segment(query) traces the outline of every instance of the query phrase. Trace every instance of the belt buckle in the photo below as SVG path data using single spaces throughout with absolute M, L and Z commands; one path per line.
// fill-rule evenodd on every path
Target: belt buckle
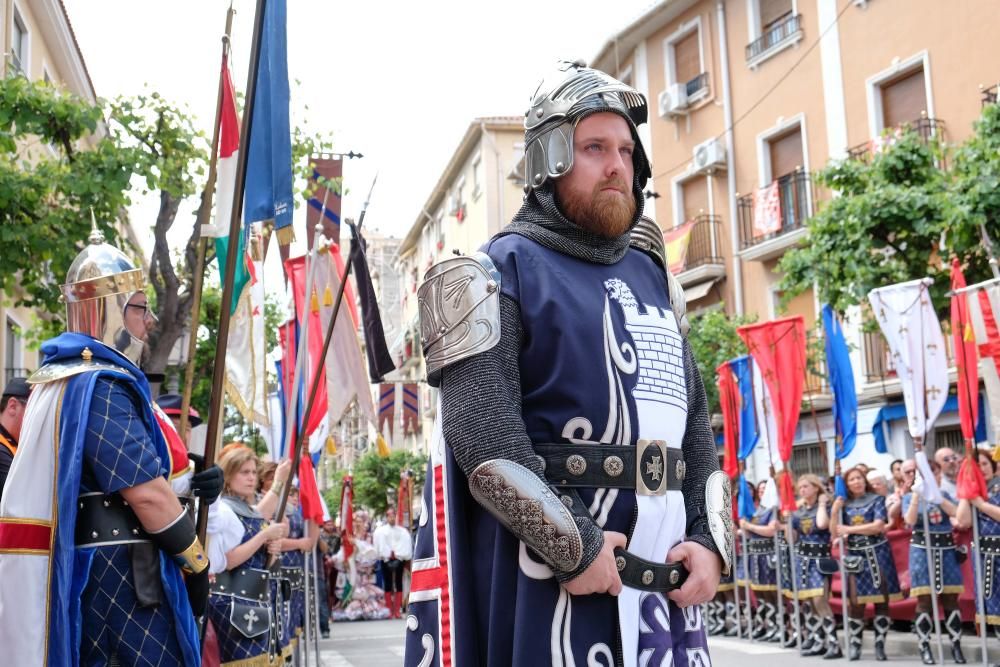
M 665 495 L 667 488 L 667 443 L 663 440 L 638 439 L 637 443 L 636 464 L 636 494 L 642 496 L 656 496 Z

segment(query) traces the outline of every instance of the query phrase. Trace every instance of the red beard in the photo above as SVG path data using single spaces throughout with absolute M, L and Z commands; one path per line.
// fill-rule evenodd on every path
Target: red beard
M 559 197 L 559 202 L 564 214 L 568 219 L 584 229 L 605 237 L 614 238 L 624 234 L 631 226 L 636 212 L 636 203 L 629 187 L 622 179 L 612 179 L 597 184 L 590 193 L 585 194 L 569 189 Z M 603 191 L 610 187 L 618 188 L 619 192 Z

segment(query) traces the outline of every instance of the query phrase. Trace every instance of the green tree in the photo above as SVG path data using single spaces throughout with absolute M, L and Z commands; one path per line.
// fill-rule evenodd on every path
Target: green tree
M 737 333 L 737 328 L 755 320 L 749 318 L 736 316 L 727 316 L 723 309 L 709 311 L 692 317 L 690 330 L 687 337 L 704 383 L 708 400 L 710 414 L 721 413 L 716 380 L 716 368 L 722 363 L 747 352 L 744 344 Z
M 984 108 L 981 116 L 974 125 L 974 134 L 955 153 L 950 195 L 953 205 L 947 231 L 947 244 L 962 251 L 959 257 L 968 264 L 965 276 L 970 283 L 993 277 L 988 266 L 988 247 L 983 241 L 983 230 L 994 245 L 998 242 L 1000 235 L 1000 105 L 992 104 Z M 1000 248 L 995 247 L 991 250 L 995 257 Z
M 354 470 L 354 498 L 356 505 L 364 506 L 377 514 L 384 513 L 388 506 L 388 494 L 395 498 L 399 483 L 401 470 L 412 470 L 414 477 L 414 498 L 423 486 L 427 460 L 425 456 L 401 450 L 395 450 L 386 458 L 380 457 L 376 451 L 369 451 L 357 461 Z
M 940 244 L 950 213 L 947 173 L 940 167 L 944 159 L 942 147 L 936 140 L 926 140 L 907 129 L 889 142 L 885 150 L 872 156 L 870 160 L 848 159 L 832 163 L 816 175 L 818 183 L 840 194 L 821 205 L 818 212 L 806 222 L 809 233 L 808 242 L 787 252 L 779 262 L 782 295 L 786 300 L 815 286 L 820 303 L 829 303 L 839 314 L 865 301 L 873 288 L 926 276 L 934 278 L 935 304 L 947 304 L 943 296 L 948 287 L 947 268 L 940 259 Z

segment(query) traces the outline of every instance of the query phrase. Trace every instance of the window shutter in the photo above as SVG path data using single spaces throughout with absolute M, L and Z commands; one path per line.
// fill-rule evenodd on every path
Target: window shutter
M 771 180 L 775 180 L 793 172 L 804 164 L 801 131 L 797 126 L 795 129 L 779 137 L 769 140 L 771 172 Z
M 923 67 L 905 74 L 901 77 L 881 86 L 883 121 L 883 127 L 888 128 L 897 127 L 920 119 L 921 113 L 927 109 L 925 84 Z
M 785 18 L 792 13 L 793 9 L 791 0 L 759 0 L 760 20 L 760 25 L 763 33 L 772 24 L 780 20 Z
M 700 57 L 698 31 L 696 30 L 673 44 L 676 76 L 676 83 L 687 83 L 702 73 Z
M 699 215 L 708 212 L 708 201 L 707 178 L 703 176 L 696 176 L 682 184 L 683 201 L 683 207 L 684 219 L 681 223 L 694 219 Z

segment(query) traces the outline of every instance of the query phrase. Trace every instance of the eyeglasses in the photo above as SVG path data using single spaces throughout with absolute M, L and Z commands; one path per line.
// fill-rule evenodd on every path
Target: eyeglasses
M 942 457 L 942 461 L 950 463 L 951 462 L 955 462 L 960 460 L 960 457 L 955 454 L 951 454 L 953 455 L 949 455 Z
M 917 471 L 913 470 L 904 470 L 903 472 L 902 470 L 902 474 L 907 475 L 915 475 Z
M 125 308 L 132 308 L 137 309 L 143 311 L 142 315 L 143 319 L 149 318 L 155 322 L 159 320 L 151 309 L 148 304 L 141 305 L 139 304 L 126 304 Z

